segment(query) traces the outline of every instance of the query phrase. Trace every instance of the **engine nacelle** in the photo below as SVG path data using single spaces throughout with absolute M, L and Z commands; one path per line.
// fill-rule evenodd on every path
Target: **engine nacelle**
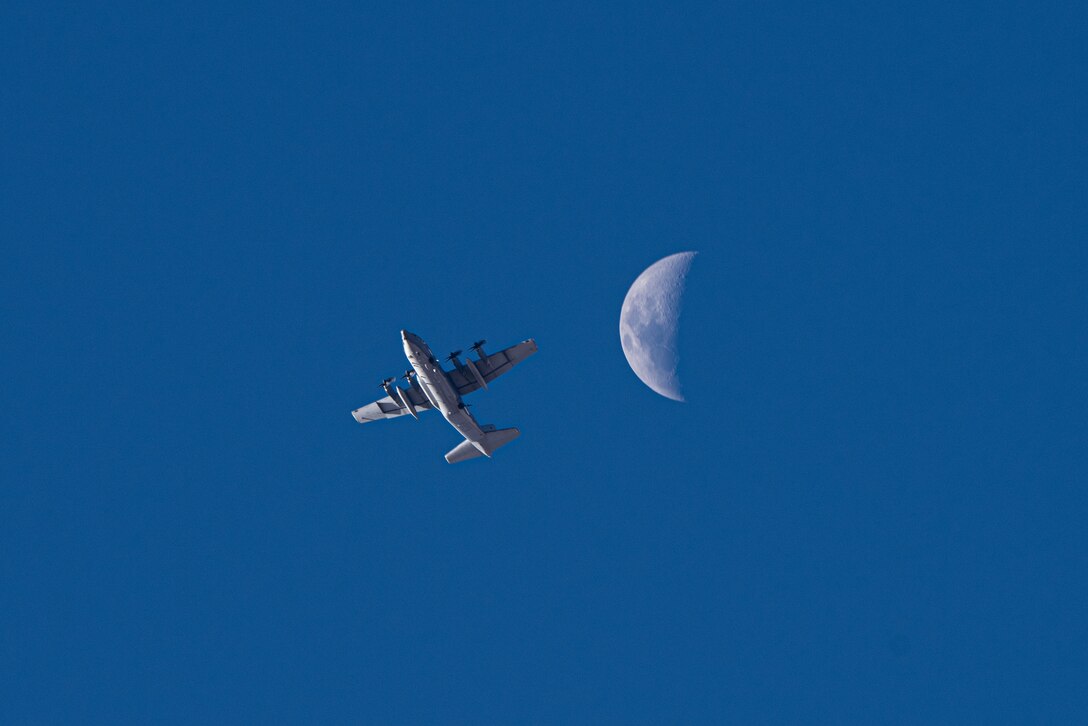
M 406 395 L 405 391 L 398 386 L 394 386 L 395 395 L 394 399 L 407 409 L 407 411 L 418 421 L 419 417 L 409 395 Z
M 486 381 L 480 373 L 474 362 L 470 359 L 466 359 L 465 366 L 479 385 L 479 386 L 485 390 L 489 390 Z

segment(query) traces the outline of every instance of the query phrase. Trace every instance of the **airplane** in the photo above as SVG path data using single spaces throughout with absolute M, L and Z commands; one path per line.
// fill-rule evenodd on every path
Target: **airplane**
M 454 351 L 445 359 L 454 363 L 453 370 L 444 370 L 426 343 L 419 336 L 401 329 L 404 351 L 412 367 L 401 376 L 408 384 L 408 388 L 401 388 L 394 377 L 384 379 L 380 386 L 388 395 L 351 412 L 357 422 L 364 423 L 409 414 L 418 420 L 420 412 L 435 408 L 466 439 L 444 456 L 448 463 L 456 463 L 482 456 L 490 458 L 495 451 L 521 434 L 517 428 L 496 429 L 492 424 L 479 425 L 462 399 L 464 395 L 482 388 L 487 390 L 489 383 L 538 350 L 534 339 L 529 339 L 488 356 L 483 349 L 486 340 L 475 341 L 471 349 L 477 353 L 477 360 L 459 358 L 462 351 Z

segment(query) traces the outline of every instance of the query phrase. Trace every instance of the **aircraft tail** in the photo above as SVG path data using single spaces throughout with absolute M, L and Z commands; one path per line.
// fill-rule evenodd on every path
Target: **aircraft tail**
M 485 454 L 489 456 L 495 451 L 516 438 L 520 435 L 520 430 L 515 427 L 510 428 L 486 430 L 482 441 L 477 443 L 482 445 Z
M 490 457 L 495 451 L 519 436 L 521 432 L 516 428 L 496 429 L 492 426 L 484 426 L 484 436 L 477 442 L 466 440 L 453 449 L 445 455 L 447 462 L 456 463 L 484 455 Z

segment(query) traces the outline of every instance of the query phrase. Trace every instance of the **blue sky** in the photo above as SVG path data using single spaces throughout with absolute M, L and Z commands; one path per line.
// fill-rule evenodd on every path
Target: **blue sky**
M 380 10 L 361 4 L 6 6 L 0 13 L 2 195 L 3 437 L 0 536 L 0 717 L 3 722 L 764 723 L 1080 722 L 1088 715 L 1086 330 L 1085 10 L 1073 5 L 991 3 L 626 5 L 585 3 Z M 444 463 L 459 436 L 437 416 L 359 427 L 348 412 L 380 395 L 378 380 L 405 370 L 399 329 L 416 331 L 441 353 L 487 337 L 492 350 L 533 336 L 541 352 L 471 401 L 480 420 L 523 430 L 492 462 Z M 680 331 L 685 405 L 654 395 L 626 367 L 616 328 L 627 286 L 657 258 L 696 249 Z

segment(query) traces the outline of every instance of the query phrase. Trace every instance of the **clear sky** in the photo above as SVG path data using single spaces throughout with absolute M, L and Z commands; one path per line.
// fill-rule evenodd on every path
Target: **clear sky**
M 1081 3 L 578 3 L 413 3 L 411 11 L 374 9 L 403 3 L 128 4 L 5 3 L 0 13 L 0 276 L 3 457 L 0 480 L 0 722 L 673 723 L 1082 723 L 1088 720 L 1088 424 L 1086 11 Z M 459 435 L 436 415 L 358 426 L 348 412 L 380 395 L 378 380 L 405 370 L 399 329 L 416 331 L 441 354 L 487 337 L 493 350 L 533 336 L 541 352 L 471 401 L 481 422 L 519 426 L 523 435 L 488 461 L 444 462 Z M 696 249 L 679 333 L 685 404 L 654 395 L 627 367 L 616 331 L 627 286 L 657 258 Z

